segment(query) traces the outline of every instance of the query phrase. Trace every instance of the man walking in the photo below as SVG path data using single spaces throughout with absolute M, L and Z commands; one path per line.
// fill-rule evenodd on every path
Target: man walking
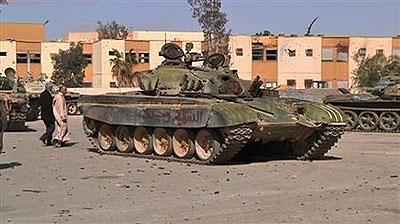
M 56 123 L 57 134 L 55 138 L 57 147 L 64 147 L 66 142 L 69 140 L 68 131 L 67 114 L 68 116 L 65 95 L 67 93 L 67 89 L 64 85 L 60 86 L 58 94 L 54 97 L 53 104 L 53 110 Z
M 41 93 L 39 98 L 39 102 L 38 102 L 41 108 L 41 118 L 43 121 L 45 125 L 46 129 L 45 133 L 40 137 L 40 140 L 47 146 L 51 145 L 52 143 L 53 134 L 55 127 L 55 118 L 53 112 L 53 104 L 52 106 L 53 98 L 51 94 L 52 88 L 52 87 L 51 83 L 46 83 L 45 90 Z

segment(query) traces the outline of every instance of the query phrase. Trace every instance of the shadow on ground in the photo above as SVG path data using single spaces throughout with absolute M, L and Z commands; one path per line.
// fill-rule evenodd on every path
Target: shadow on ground
M 1 163 L 0 166 L 0 170 L 12 168 L 10 169 L 14 169 L 14 167 L 19 166 L 23 165 L 22 164 L 18 162 L 11 162 L 9 163 Z

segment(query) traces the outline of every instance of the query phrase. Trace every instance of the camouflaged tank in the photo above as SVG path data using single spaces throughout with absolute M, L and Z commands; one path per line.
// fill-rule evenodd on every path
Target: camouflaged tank
M 27 113 L 29 109 L 28 100 L 28 96 L 24 90 L 19 83 L 17 79 L 4 76 L 0 77 L 0 101 L 4 106 L 7 122 L 6 130 L 16 131 L 25 130 L 25 125 Z
M 327 96 L 324 100 L 325 103 L 333 105 L 343 110 L 348 117 L 346 129 L 351 131 L 384 132 L 400 132 L 400 77 L 392 76 L 386 76 L 376 86 L 364 89 L 369 93 L 365 94 L 352 94 L 348 91 L 342 90 L 343 94 Z
M 215 54 L 205 58 L 198 53 L 183 52 L 181 48 L 174 44 L 165 44 L 160 53 L 165 59 L 160 66 L 155 69 L 137 74 L 136 79 L 141 91 L 124 94 L 108 94 L 93 96 L 82 96 L 78 102 L 83 116 L 83 126 L 85 132 L 98 151 L 105 154 L 139 157 L 202 164 L 226 163 L 249 143 L 257 143 L 261 145 L 250 149 L 260 151 L 270 150 L 279 145 L 278 150 L 291 156 L 304 160 L 320 158 L 338 141 L 345 126 L 345 114 L 340 110 L 328 105 L 292 99 L 281 99 L 275 96 L 263 96 L 263 91 L 259 88 L 262 84 L 258 78 L 252 82 L 239 79 L 237 75 L 225 69 L 226 57 L 221 54 Z M 191 63 L 203 61 L 203 66 L 197 67 Z

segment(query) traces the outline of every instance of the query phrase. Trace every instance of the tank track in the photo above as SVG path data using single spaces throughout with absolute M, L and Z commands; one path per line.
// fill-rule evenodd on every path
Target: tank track
M 297 159 L 300 160 L 308 160 L 319 159 L 323 157 L 325 153 L 327 153 L 338 141 L 341 137 L 341 136 L 344 132 L 344 128 L 342 127 L 336 127 L 328 126 L 326 130 L 325 130 L 320 134 L 318 134 L 316 138 L 311 144 L 311 148 L 302 155 L 298 156 Z
M 353 107 L 335 106 L 338 107 L 342 110 L 359 111 L 364 111 L 383 112 L 399 112 L 400 115 L 400 109 L 392 108 L 394 109 L 388 108 L 367 108 Z M 377 133 L 400 133 L 400 128 L 396 129 L 398 130 L 391 131 L 379 129 L 369 130 L 364 130 L 356 127 L 350 130 L 346 129 L 343 131 L 348 132 L 358 132 Z
M 220 133 L 221 133 L 224 139 L 223 143 L 218 151 L 208 160 L 203 161 L 199 160 L 194 157 L 190 159 L 186 159 L 169 156 L 160 156 L 152 154 L 140 154 L 133 152 L 128 153 L 124 153 L 116 151 L 104 151 L 98 146 L 98 142 L 97 138 L 93 136 L 93 133 L 87 132 L 85 128 L 84 129 L 87 136 L 94 149 L 90 151 L 96 152 L 101 155 L 109 155 L 127 157 L 132 157 L 148 159 L 153 160 L 162 160 L 172 162 L 177 162 L 191 164 L 205 165 L 218 164 L 222 164 L 227 162 L 235 156 L 244 146 L 250 138 L 253 130 L 249 124 L 228 128 L 220 129 Z

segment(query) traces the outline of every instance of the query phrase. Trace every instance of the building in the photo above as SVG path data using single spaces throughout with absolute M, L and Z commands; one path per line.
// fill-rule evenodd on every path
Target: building
M 309 88 L 323 84 L 331 88 L 351 87 L 353 83 L 352 71 L 357 67 L 357 63 L 352 59 L 355 53 L 367 56 L 382 54 L 386 56 L 396 55 L 400 57 L 400 37 L 324 36 L 305 36 L 289 35 L 267 36 L 233 35 L 229 39 L 230 61 L 231 70 L 236 70 L 242 79 L 252 80 L 259 75 L 269 88 L 279 85 L 286 85 L 293 88 Z M 22 80 L 29 77 L 38 78 L 42 73 L 51 76 L 53 69 L 52 57 L 60 51 L 69 49 L 71 43 L 82 43 L 84 56 L 88 59 L 89 63 L 85 70 L 84 86 L 88 87 L 103 88 L 111 88 L 117 86 L 116 81 L 112 78 L 110 60 L 113 56 L 114 49 L 125 54 L 133 52 L 138 60 L 138 64 L 133 68 L 133 72 L 152 69 L 158 66 L 164 59 L 158 55 L 163 43 L 172 42 L 185 49 L 186 43 L 193 43 L 195 52 L 201 52 L 203 39 L 203 32 L 151 31 L 130 31 L 126 40 L 98 40 L 97 32 L 73 32 L 65 34 L 60 41 L 52 42 L 45 42 L 45 24 L 39 23 L 29 23 L 1 22 L 0 27 L 0 73 L 5 74 L 13 70 Z

